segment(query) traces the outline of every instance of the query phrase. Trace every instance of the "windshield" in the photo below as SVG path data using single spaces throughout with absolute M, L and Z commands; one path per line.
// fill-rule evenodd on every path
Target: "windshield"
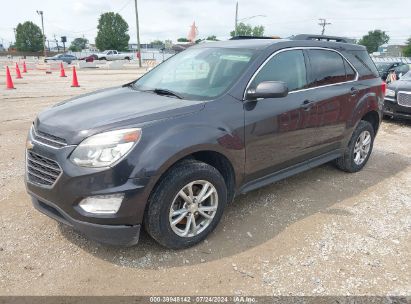
M 403 80 L 411 80 L 411 71 L 408 72 L 401 77 L 400 79 Z
M 385 63 L 377 62 L 376 64 L 375 62 L 378 71 L 381 73 L 381 72 L 385 72 L 392 64 L 393 63 Z
M 256 50 L 241 49 L 207 48 L 192 48 L 184 51 L 172 57 L 136 81 L 133 85 L 135 89 L 143 91 L 166 90 L 171 91 L 186 99 L 200 100 L 211 99 L 218 96 L 227 91 L 232 84 L 239 78 L 249 63 Z

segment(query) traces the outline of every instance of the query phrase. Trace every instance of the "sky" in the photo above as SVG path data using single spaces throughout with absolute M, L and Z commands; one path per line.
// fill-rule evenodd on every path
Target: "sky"
M 239 0 L 239 20 L 258 15 L 263 15 L 244 21 L 252 25 L 264 25 L 265 35 L 285 37 L 300 33 L 319 34 L 321 30 L 318 18 L 326 18 L 331 24 L 326 27 L 326 34 L 359 39 L 370 30 L 379 29 L 386 31 L 391 38 L 390 43 L 397 44 L 404 43 L 411 35 L 411 0 L 298 0 Z M 97 32 L 97 22 L 101 13 L 112 11 L 120 13 L 129 25 L 130 43 L 136 43 L 136 30 L 134 0 L 43 0 L 39 1 L 27 0 L 16 0 L 12 1 L 2 0 L 0 15 L 0 41 L 7 47 L 14 39 L 13 29 L 18 23 L 30 20 L 41 26 L 40 17 L 35 10 L 44 10 L 44 23 L 47 39 L 51 39 L 67 36 L 70 43 L 74 38 L 83 36 L 93 43 Z M 229 38 L 229 32 L 233 30 L 234 26 L 236 0 L 138 0 L 141 43 L 147 43 L 158 39 L 162 40 L 169 39 L 175 41 L 180 37 L 186 37 L 191 25 L 195 20 L 199 33 L 198 38 L 204 38 L 210 35 L 215 35 L 222 40 Z

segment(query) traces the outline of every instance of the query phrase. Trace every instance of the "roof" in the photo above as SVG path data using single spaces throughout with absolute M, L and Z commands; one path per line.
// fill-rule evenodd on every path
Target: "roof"
M 290 40 L 282 39 L 245 39 L 243 40 L 237 40 L 219 41 L 200 44 L 194 46 L 194 47 L 199 48 L 205 47 L 228 48 L 233 48 L 256 49 L 263 49 L 276 43 L 283 41 L 288 41 Z
M 360 45 L 348 43 L 327 41 L 309 40 L 299 40 L 295 39 L 245 39 L 222 41 L 212 42 L 200 44 L 193 46 L 195 48 L 207 48 L 211 47 L 220 48 L 235 48 L 250 49 L 261 50 L 277 44 L 281 44 L 281 47 L 325 47 L 337 49 L 356 50 L 365 50 L 365 47 Z

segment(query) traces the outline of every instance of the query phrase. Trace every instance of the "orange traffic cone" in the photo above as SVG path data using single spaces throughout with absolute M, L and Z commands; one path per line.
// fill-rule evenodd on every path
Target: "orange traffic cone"
M 18 65 L 16 62 L 16 65 L 15 70 L 16 68 L 16 73 L 17 77 L 15 78 L 19 79 L 23 78 L 21 75 L 21 73 Z
M 77 79 L 76 70 L 74 65 L 73 68 L 73 74 L 72 83 L 71 87 L 80 87 L 80 86 Z
M 14 86 L 11 76 L 10 71 L 8 65 L 6 68 L 6 88 L 9 89 L 15 89 Z
M 64 63 L 60 63 L 60 77 L 67 77 L 65 74 L 65 72 L 63 64 Z
M 23 63 L 23 73 L 27 73 L 27 67 L 25 61 Z

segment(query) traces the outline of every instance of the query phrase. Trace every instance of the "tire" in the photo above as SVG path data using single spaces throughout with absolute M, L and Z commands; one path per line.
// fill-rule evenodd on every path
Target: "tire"
M 103 57 L 98 60 L 107 60 L 105 59 L 107 58 Z
M 338 158 L 336 162 L 337 167 L 343 171 L 352 173 L 360 171 L 366 164 L 372 152 L 375 135 L 375 132 L 373 127 L 369 122 L 361 120 L 353 133 L 348 145 L 342 157 Z M 363 149 L 364 146 L 360 143 L 361 141 L 360 136 L 364 134 L 369 134 L 370 138 L 369 147 Z M 354 150 L 357 149 L 357 145 L 362 152 L 355 152 Z M 360 153 L 360 159 L 356 158 L 358 155 Z
M 130 57 L 125 57 L 125 60 L 129 60 L 130 62 Z
M 159 243 L 164 246 L 173 249 L 180 249 L 192 246 L 204 240 L 210 232 L 214 230 L 221 218 L 227 201 L 227 191 L 225 182 L 222 176 L 217 169 L 205 163 L 193 160 L 184 160 L 173 167 L 169 170 L 156 186 L 149 199 L 144 218 L 144 226 L 149 235 Z M 211 186 L 205 190 L 206 194 L 212 193 L 201 203 L 190 204 L 180 196 L 181 191 L 187 193 L 188 186 L 195 181 L 200 182 L 209 183 Z M 195 183 L 191 186 L 193 190 L 192 201 L 200 198 L 201 191 L 205 186 Z M 185 210 L 189 211 L 184 215 L 183 212 L 177 215 L 173 219 L 172 214 Z M 172 226 L 172 222 L 178 221 L 179 216 L 185 216 L 176 224 Z M 183 232 L 188 227 L 188 235 L 182 236 Z M 213 218 L 207 218 L 200 214 L 201 212 Z M 206 207 L 217 210 L 204 211 Z M 194 234 L 195 227 L 200 228 Z M 193 226 L 192 216 L 195 218 Z

